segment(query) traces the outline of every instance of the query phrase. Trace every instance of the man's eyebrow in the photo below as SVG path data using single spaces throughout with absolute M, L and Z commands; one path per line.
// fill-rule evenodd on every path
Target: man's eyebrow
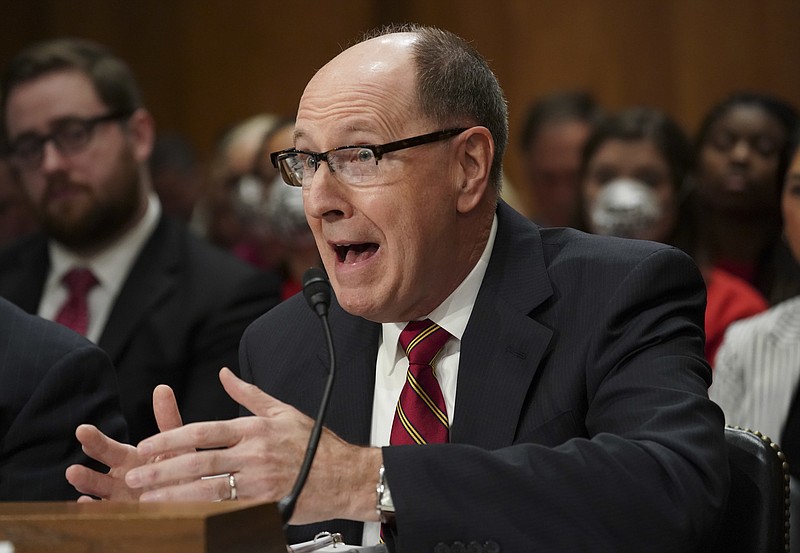
M 80 122 L 92 118 L 90 117 L 85 117 L 78 115 L 64 115 L 47 122 L 47 127 L 52 130 L 70 123 L 78 121 Z M 35 130 L 31 129 L 30 130 L 26 130 L 20 133 L 17 137 L 26 136 L 41 136 L 41 134 Z
M 301 130 L 296 129 L 293 133 L 293 143 L 296 144 L 298 140 L 298 139 L 302 138 L 307 134 Z

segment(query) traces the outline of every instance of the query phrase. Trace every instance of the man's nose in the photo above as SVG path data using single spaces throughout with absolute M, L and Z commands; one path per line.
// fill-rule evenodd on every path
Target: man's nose
M 46 173 L 50 173 L 64 169 L 66 160 L 64 154 L 59 150 L 52 138 L 46 140 L 42 146 L 42 159 L 40 165 L 41 170 Z
M 350 191 L 347 185 L 339 182 L 328 167 L 320 163 L 309 186 L 303 188 L 304 204 L 304 209 L 307 216 L 319 219 L 328 219 L 348 216 L 352 211 L 350 204 Z

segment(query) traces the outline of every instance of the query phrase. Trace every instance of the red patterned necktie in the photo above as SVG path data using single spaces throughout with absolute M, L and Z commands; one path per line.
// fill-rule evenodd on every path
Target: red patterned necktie
M 66 273 L 62 279 L 62 282 L 68 290 L 68 297 L 55 317 L 55 321 L 85 336 L 88 328 L 89 316 L 87 299 L 89 291 L 98 284 L 98 280 L 88 268 L 75 268 Z
M 443 394 L 434 373 L 433 362 L 451 335 L 438 325 L 429 320 L 410 322 L 401 333 L 400 342 L 409 360 L 409 367 L 406 380 L 398 401 L 391 431 L 390 444 L 395 445 L 437 443 L 445 443 L 449 441 L 449 422 Z
M 391 430 L 390 445 L 445 443 L 449 442 L 449 422 L 444 398 L 434 372 L 434 361 L 451 335 L 438 325 L 429 320 L 409 322 L 401 333 L 399 341 L 409 360 L 409 366 L 406 381 L 399 397 Z M 380 530 L 380 542 L 383 544 L 387 529 L 382 523 Z

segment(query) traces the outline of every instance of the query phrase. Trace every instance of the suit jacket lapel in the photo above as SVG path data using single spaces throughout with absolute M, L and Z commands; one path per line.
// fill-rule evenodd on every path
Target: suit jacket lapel
M 138 256 L 115 301 L 98 345 L 105 350 L 116 364 L 124 347 L 144 317 L 154 309 L 175 286 L 175 273 L 180 263 L 182 248 L 177 236 L 171 229 L 167 220 L 163 216 L 158 225 Z
M 455 411 L 450 441 L 473 444 L 490 450 L 512 444 L 520 416 L 536 373 L 550 343 L 553 332 L 528 315 L 553 294 L 546 268 L 541 238 L 535 226 L 502 202 L 498 209 L 498 230 L 491 259 L 462 341 Z M 488 404 L 502 406 L 491 418 L 486 416 Z

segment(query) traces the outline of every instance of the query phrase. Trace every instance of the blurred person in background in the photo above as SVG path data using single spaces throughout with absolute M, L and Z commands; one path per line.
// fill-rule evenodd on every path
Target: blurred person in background
M 22 237 L 34 232 L 37 228 L 36 218 L 23 192 L 14 180 L 10 167 L 6 159 L 0 158 L 0 248 Z
M 322 267 L 321 259 L 303 209 L 302 189 L 285 186 L 279 173 L 273 166 L 269 157 L 269 153 L 292 147 L 294 140 L 294 119 L 283 119 L 265 136 L 257 157 L 255 170 L 251 178 L 240 179 L 235 202 L 244 220 L 248 221 L 247 227 L 253 239 L 250 243 L 259 244 L 264 253 L 262 257 L 269 255 L 275 260 L 275 268 L 283 279 L 281 298 L 287 299 L 302 289 L 302 274 L 310 267 Z
M 581 91 L 566 91 L 551 94 L 540 99 L 531 106 L 524 120 L 520 144 L 524 169 L 522 187 L 526 187 L 533 202 L 532 220 L 544 226 L 555 227 L 576 225 L 579 217 L 578 196 L 580 153 L 586 139 L 601 116 L 601 111 L 595 100 L 589 93 Z
M 127 428 L 121 409 L 117 379 L 109 357 L 97 346 L 63 326 L 27 313 L 0 297 L 0 501 L 43 501 L 76 500 L 80 495 L 64 478 L 67 467 L 75 463 L 88 463 L 98 469 L 102 466 L 91 460 L 83 451 L 74 434 L 78 425 L 93 421 L 117 440 L 127 441 Z
M 800 270 L 781 239 L 780 199 L 779 190 L 789 161 L 790 140 L 798 123 L 798 114 L 792 106 L 770 95 L 738 91 L 712 108 L 701 124 L 696 140 L 697 163 L 696 167 L 699 220 L 696 257 L 702 257 L 712 266 L 721 268 L 753 284 L 772 305 L 800 293 Z
M 191 220 L 195 205 L 200 197 L 203 187 L 203 174 L 195 151 L 192 145 L 184 135 L 176 132 L 157 133 L 149 163 L 153 187 L 159 198 L 165 213 L 174 217 L 188 224 Z
M 57 39 L 32 45 L 19 53 L 5 70 L 0 90 L 3 144 L 17 179 L 35 212 L 42 231 L 14 243 L 0 254 L 0 294 L 27 311 L 68 326 L 98 344 L 112 358 L 120 384 L 122 408 L 134 443 L 159 431 L 152 410 L 152 390 L 161 383 L 172 386 L 186 422 L 230 418 L 238 415 L 238 406 L 221 388 L 216 374 L 223 365 L 238 371 L 238 343 L 246 326 L 278 302 L 278 278 L 257 271 L 191 233 L 185 225 L 165 214 L 152 186 L 147 164 L 153 145 L 156 124 L 145 107 L 135 79 L 125 63 L 100 44 L 76 39 Z
M 715 378 L 708 394 L 724 409 L 727 423 L 757 430 L 779 443 L 787 458 L 791 477 L 791 521 L 800 520 L 800 417 L 800 296 L 795 296 L 776 305 L 764 313 L 732 325 L 726 334 L 718 354 Z M 783 234 L 794 259 L 800 262 L 800 152 L 798 135 L 794 148 L 794 154 L 781 190 L 781 205 L 783 221 Z M 800 524 L 791 524 L 791 551 L 800 551 Z
M 582 226 L 591 232 L 630 238 L 648 239 L 673 245 L 691 253 L 695 250 L 696 214 L 692 207 L 691 176 L 693 155 L 691 143 L 682 129 L 665 113 L 649 107 L 636 107 L 624 110 L 605 119 L 589 137 L 582 155 L 581 174 L 581 206 Z M 766 301 L 757 290 L 741 279 L 708 264 L 700 264 L 707 287 L 707 303 L 705 315 L 706 344 L 705 355 L 712 366 L 726 328 L 734 321 L 759 313 L 767 308 Z
M 259 248 L 250 243 L 246 227 L 235 207 L 234 202 L 237 187 L 241 179 L 252 174 L 257 162 L 257 156 L 265 135 L 274 128 L 279 119 L 276 115 L 264 113 L 249 117 L 232 125 L 217 142 L 212 157 L 206 187 L 195 214 L 192 225 L 212 243 L 229 251 L 252 265 L 262 268 L 270 268 L 275 264 L 270 257 L 264 257 Z

